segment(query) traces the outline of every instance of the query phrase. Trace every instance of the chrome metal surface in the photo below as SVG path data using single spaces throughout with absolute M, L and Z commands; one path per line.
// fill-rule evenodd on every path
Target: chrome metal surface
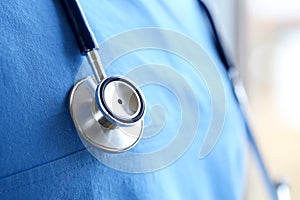
M 278 199 L 279 200 L 291 200 L 291 191 L 290 187 L 287 183 L 283 182 L 279 182 L 278 184 L 277 182 L 276 188 Z
M 75 84 L 71 92 L 70 97 L 70 112 L 78 133 L 81 139 L 87 142 L 100 149 L 112 152 L 122 152 L 127 150 L 133 147 L 139 140 L 141 136 L 143 129 L 144 124 L 143 119 L 138 120 L 136 123 L 131 126 L 116 126 L 107 121 L 105 117 L 102 113 L 95 104 L 95 93 L 98 83 L 94 77 L 90 76 Z M 139 108 L 133 96 L 133 100 L 126 100 L 127 103 L 123 106 L 121 106 L 120 116 L 131 117 L 135 115 L 135 111 Z M 129 115 L 125 109 L 126 105 L 131 103 L 134 105 L 128 105 L 132 110 L 129 111 Z M 115 100 L 118 101 L 117 95 Z
M 141 104 L 137 93 L 134 88 L 133 88 L 129 85 L 123 82 L 119 81 L 113 81 L 106 86 L 104 93 L 104 98 L 107 103 L 109 108 L 114 114 L 120 118 L 127 119 L 129 119 L 135 117 L 138 113 L 141 107 Z
M 99 84 L 106 76 L 105 71 L 101 62 L 100 56 L 98 50 L 94 49 L 86 53 L 90 65 L 92 68 L 95 76 L 98 83 Z
M 144 116 L 145 112 L 145 102 L 144 97 L 142 93 L 138 87 L 130 80 L 124 77 L 118 76 L 111 76 L 104 79 L 97 88 L 95 97 L 98 107 L 105 117 L 113 124 L 120 126 L 131 126 L 139 121 Z

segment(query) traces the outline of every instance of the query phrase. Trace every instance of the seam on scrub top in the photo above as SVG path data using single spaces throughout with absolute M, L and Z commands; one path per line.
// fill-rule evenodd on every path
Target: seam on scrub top
M 19 175 L 23 173 L 25 173 L 38 168 L 41 167 L 45 166 L 54 162 L 56 162 L 60 160 L 62 160 L 68 157 L 76 154 L 79 153 L 80 153 L 87 149 L 85 148 L 81 149 L 76 151 L 57 158 L 43 163 L 32 167 L 30 168 L 15 172 L 7 176 L 1 177 L 0 176 L 0 180 L 12 178 L 13 177 Z
M 64 171 L 58 173 L 54 173 L 53 175 L 46 176 L 40 179 L 24 184 L 8 189 L 7 189 L 0 191 L 0 194 L 2 194 L 19 189 L 21 188 L 30 186 L 35 184 L 38 183 L 48 180 L 53 177 L 58 177 L 64 174 L 67 174 L 67 172 L 75 170 L 75 169 L 90 165 L 96 161 L 93 157 L 92 160 L 89 161 L 78 166 L 64 170 Z M 51 161 L 50 163 L 46 163 L 48 164 L 52 163 Z M 54 160 L 53 162 L 55 162 Z

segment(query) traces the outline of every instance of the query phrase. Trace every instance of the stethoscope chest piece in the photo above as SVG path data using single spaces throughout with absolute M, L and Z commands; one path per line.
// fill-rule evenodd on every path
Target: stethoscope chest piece
M 80 138 L 97 148 L 111 152 L 123 152 L 133 147 L 139 140 L 142 134 L 144 124 L 143 120 L 145 105 L 141 91 L 134 84 L 134 83 L 124 77 L 114 76 L 105 78 L 99 85 L 95 78 L 90 76 L 75 84 L 71 92 L 70 99 L 70 112 Z
M 94 72 L 94 76 L 90 76 L 76 83 L 71 92 L 69 106 L 72 119 L 79 135 L 86 147 L 90 147 L 90 145 L 99 149 L 111 152 L 123 152 L 133 147 L 140 139 L 143 129 L 144 124 L 143 120 L 145 112 L 145 101 L 142 93 L 136 85 L 130 80 L 121 76 L 106 76 L 100 57 L 98 50 L 98 44 L 88 24 L 78 0 L 64 0 L 63 2 L 76 37 L 79 49 L 82 55 L 86 55 L 90 65 Z

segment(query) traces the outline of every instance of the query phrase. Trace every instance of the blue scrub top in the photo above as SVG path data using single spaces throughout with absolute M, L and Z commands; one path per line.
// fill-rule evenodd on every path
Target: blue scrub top
M 193 0 L 179 1 L 103 1 L 96 0 L 80 1 L 99 43 L 102 43 L 113 36 L 124 32 L 141 28 L 157 27 L 178 32 L 190 38 L 205 50 L 217 67 L 223 83 L 226 100 L 225 105 L 226 111 L 225 120 L 220 138 L 211 152 L 203 159 L 199 159 L 199 150 L 210 122 L 211 112 L 210 96 L 204 81 L 196 80 L 192 66 L 167 52 L 148 49 L 131 53 L 112 63 L 107 69 L 107 74 L 124 74 L 138 66 L 148 63 L 157 63 L 177 70 L 188 80 L 195 93 L 200 112 L 201 125 L 197 130 L 197 134 L 191 145 L 178 160 L 161 169 L 146 173 L 130 173 L 111 168 L 94 158 L 84 147 L 77 134 L 68 109 L 68 96 L 84 60 L 80 54 L 60 0 L 12 1 L 0 0 L 0 62 L 0 93 L 0 122 L 1 126 L 0 139 L 0 199 L 147 199 L 243 199 L 245 172 L 245 129 L 244 122 L 230 87 L 224 66 L 219 57 L 205 13 L 200 9 L 199 2 Z M 168 120 L 162 130 L 164 134 L 159 134 L 151 139 L 143 139 L 132 152 L 150 151 L 169 143 L 172 132 L 178 128 L 176 115 L 181 111 L 176 108 L 176 100 L 169 100 L 171 94 L 154 86 L 143 88 L 147 101 L 147 109 L 161 102 L 166 102 Z M 150 123 L 149 111 L 147 112 L 146 123 Z

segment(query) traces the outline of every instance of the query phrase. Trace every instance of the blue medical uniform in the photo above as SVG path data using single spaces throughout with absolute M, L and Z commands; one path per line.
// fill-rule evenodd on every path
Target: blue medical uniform
M 0 122 L 1 126 L 0 139 L 0 199 L 231 199 L 243 199 L 245 164 L 245 131 L 244 122 L 230 87 L 224 66 L 214 45 L 213 37 L 204 12 L 200 9 L 199 2 L 194 0 L 177 1 L 104 1 L 100 0 L 80 1 L 99 43 L 119 33 L 139 28 L 158 27 L 179 32 L 196 41 L 208 54 L 216 65 L 222 78 L 226 99 L 226 114 L 221 136 L 210 154 L 202 160 L 198 156 L 207 126 L 200 127 L 191 146 L 180 158 L 170 165 L 156 171 L 145 173 L 129 173 L 110 168 L 97 160 L 85 149 L 77 134 L 68 109 L 68 96 L 83 59 L 80 54 L 60 0 L 5 1 L 0 0 L 0 62 L 0 94 Z M 191 68 L 185 63 L 165 52 L 147 50 L 126 56 L 107 70 L 108 74 L 124 74 L 133 67 L 150 62 L 171 66 L 176 70 L 178 65 L 184 65 L 187 77 Z M 191 85 L 200 95 L 198 102 L 200 109 L 210 107 L 209 94 L 206 90 L 205 83 L 200 81 L 197 85 Z M 209 124 L 209 110 L 203 110 L 200 119 Z M 149 147 L 146 140 L 141 142 L 136 149 L 141 150 Z M 161 137 L 159 143 L 168 144 L 169 137 Z M 151 107 L 151 96 L 148 96 L 149 103 Z M 172 126 L 165 125 L 165 129 Z

